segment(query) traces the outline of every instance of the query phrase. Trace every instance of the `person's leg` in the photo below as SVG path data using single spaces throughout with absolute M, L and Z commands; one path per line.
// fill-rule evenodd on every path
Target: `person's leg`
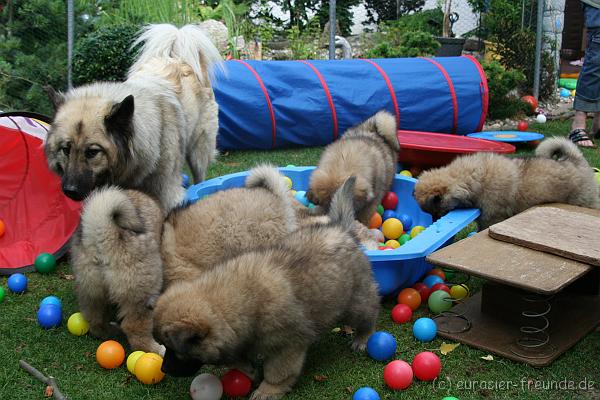
M 593 138 L 596 139 L 600 139 L 600 112 L 595 112 L 594 115 L 593 119 L 592 128 Z
M 593 147 L 594 143 L 590 140 L 585 140 L 575 141 L 574 138 L 576 134 L 583 134 L 587 135 L 586 129 L 586 125 L 587 113 L 583 111 L 575 111 L 575 115 L 572 122 L 570 138 L 578 145 L 582 147 Z M 596 121 L 596 118 L 593 120 Z

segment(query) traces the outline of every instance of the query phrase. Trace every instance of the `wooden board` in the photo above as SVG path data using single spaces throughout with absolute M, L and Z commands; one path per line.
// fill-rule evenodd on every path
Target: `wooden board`
M 537 251 L 524 247 L 493 239 L 488 235 L 488 231 L 484 230 L 476 235 L 464 239 L 441 249 L 429 255 L 426 260 L 435 265 L 456 269 L 471 275 L 479 276 L 495 282 L 512 286 L 536 293 L 547 294 L 555 293 L 592 269 L 589 265 L 554 255 Z
M 547 207 L 535 207 L 490 227 L 489 234 L 492 238 L 546 252 L 597 266 L 600 266 L 600 215 L 596 216 L 573 210 L 549 206 Z

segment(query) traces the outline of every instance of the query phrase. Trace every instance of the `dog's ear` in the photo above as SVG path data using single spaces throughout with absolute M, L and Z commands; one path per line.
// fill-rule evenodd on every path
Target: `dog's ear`
M 50 85 L 44 85 L 43 88 L 54 107 L 55 111 L 58 110 L 59 107 L 63 105 L 65 101 L 65 97 L 62 93 L 58 92 Z
M 126 162 L 130 154 L 129 144 L 134 134 L 133 122 L 134 104 L 134 99 L 133 95 L 129 95 L 123 101 L 114 104 L 109 112 L 105 117 L 105 124 L 108 134 L 111 135 L 115 143 L 119 149 L 118 153 Z
M 449 209 L 464 208 L 471 208 L 475 207 L 475 203 L 470 191 L 466 188 L 456 185 L 447 195 L 447 206 Z

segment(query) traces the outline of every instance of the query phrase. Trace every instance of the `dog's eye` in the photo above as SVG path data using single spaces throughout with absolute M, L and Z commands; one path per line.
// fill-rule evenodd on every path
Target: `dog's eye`
M 61 147 L 60 151 L 66 156 L 68 157 L 70 153 L 71 144 L 67 144 L 62 147 Z
M 87 159 L 91 159 L 97 156 L 101 151 L 100 149 L 94 148 L 89 148 L 85 150 L 84 154 L 86 158 Z

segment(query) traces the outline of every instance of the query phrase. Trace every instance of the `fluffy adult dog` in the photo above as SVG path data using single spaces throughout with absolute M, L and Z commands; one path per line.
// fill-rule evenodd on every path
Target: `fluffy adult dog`
M 356 183 L 354 195 L 355 208 L 358 220 L 367 225 L 377 206 L 391 186 L 396 169 L 396 165 L 400 148 L 397 137 L 397 129 L 395 117 L 386 111 L 381 111 L 360 124 L 347 130 L 341 139 L 327 146 L 322 155 L 317 167 L 311 176 L 307 197 L 311 202 L 322 207 L 327 211 L 333 195 L 349 176 L 356 176 Z
M 339 323 L 344 323 L 354 328 L 356 333 L 352 345 L 353 350 L 364 350 L 368 338 L 374 330 L 378 314 L 380 300 L 369 262 L 359 247 L 358 240 L 350 233 L 354 218 L 353 195 L 355 178 L 351 177 L 332 199 L 329 215 L 332 222 L 301 228 L 276 244 L 245 253 L 218 265 L 194 281 L 177 282 L 169 287 L 157 301 L 154 317 L 154 336 L 167 348 L 162 368 L 166 373 L 176 376 L 192 376 L 204 364 L 224 364 L 237 367 L 254 377 L 250 362 L 258 353 L 264 357 L 264 379 L 250 398 L 256 400 L 278 399 L 290 391 L 301 373 L 307 350 L 319 335 Z
M 164 350 L 152 337 L 152 308 L 166 282 L 176 279 L 190 279 L 200 273 L 208 261 L 212 264 L 257 246 L 279 240 L 296 228 L 290 196 L 281 175 L 274 169 L 264 166 L 252 170 L 246 182 L 246 188 L 237 188 L 215 194 L 186 207 L 174 210 L 165 224 L 163 211 L 155 200 L 141 192 L 113 187 L 102 188 L 92 193 L 86 200 L 79 229 L 74 236 L 71 248 L 73 268 L 76 282 L 76 292 L 81 312 L 89 323 L 91 335 L 103 338 L 115 335 L 119 331 L 111 321 L 117 319 L 132 348 L 163 354 Z M 161 258 L 162 251 L 167 251 L 168 256 Z
M 61 94 L 48 89 L 56 108 L 56 113 L 45 146 L 49 167 L 61 177 L 63 193 L 75 200 L 81 200 L 97 187 L 111 184 L 142 191 L 158 199 L 165 210 L 170 210 L 183 199 L 184 191 L 181 185 L 181 171 L 186 158 L 195 182 L 203 181 L 206 169 L 215 156 L 218 111 L 209 77 L 214 68 L 223 65 L 217 49 L 200 28 L 191 24 L 178 29 L 171 24 L 150 25 L 138 38 L 135 44 L 144 43 L 139 57 L 130 70 L 126 82 L 100 82 L 82 86 Z
M 600 208 L 600 198 L 598 186 L 594 179 L 593 171 L 577 146 L 567 139 L 559 138 L 551 138 L 543 141 L 535 151 L 535 158 L 510 158 L 496 154 L 482 153 L 458 158 L 447 166 L 422 173 L 415 187 L 414 196 L 422 209 L 431 214 L 436 219 L 456 208 L 479 208 L 481 212 L 478 222 L 479 228 L 483 229 L 536 205 L 554 202 L 564 203 L 592 208 Z

